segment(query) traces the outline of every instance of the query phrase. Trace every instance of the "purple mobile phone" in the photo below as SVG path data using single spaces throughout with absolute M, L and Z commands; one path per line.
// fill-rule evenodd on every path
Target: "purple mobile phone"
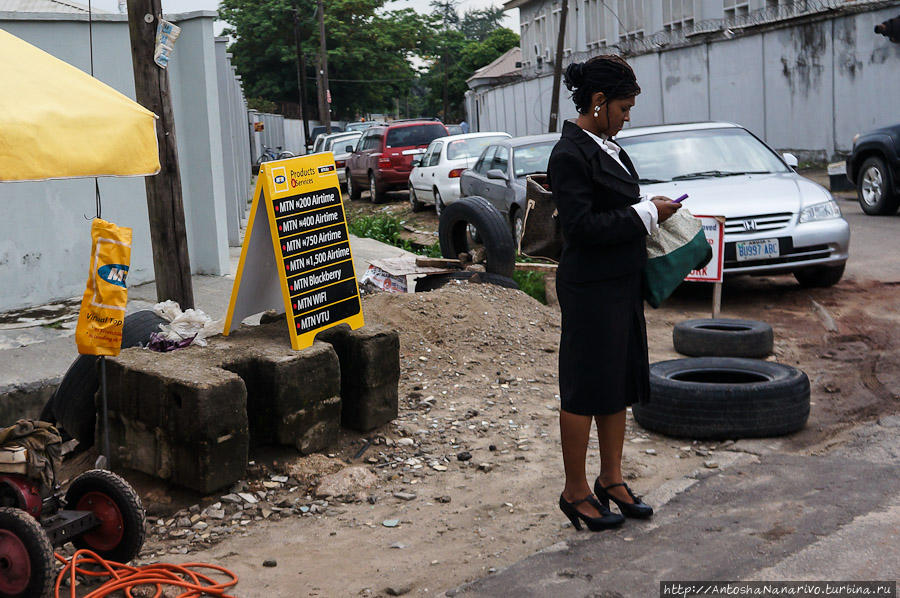
M 689 196 L 688 194 L 684 194 L 682 195 L 676 199 L 672 200 L 675 203 L 679 203 L 688 198 Z

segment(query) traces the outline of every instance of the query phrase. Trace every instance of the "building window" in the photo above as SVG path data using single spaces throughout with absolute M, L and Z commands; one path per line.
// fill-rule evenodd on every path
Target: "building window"
M 618 0 L 618 16 L 624 25 L 626 30 L 618 32 L 620 39 L 631 39 L 643 37 L 644 27 L 643 0 Z
M 694 0 L 662 0 L 663 16 L 663 29 L 667 31 L 679 31 L 685 28 L 692 26 L 694 21 Z
M 733 19 L 746 16 L 749 12 L 749 2 L 746 0 L 723 0 L 724 16 L 725 20 Z

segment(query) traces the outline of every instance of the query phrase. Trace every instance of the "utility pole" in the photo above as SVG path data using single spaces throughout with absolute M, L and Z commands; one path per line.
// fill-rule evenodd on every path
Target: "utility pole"
M 299 101 L 301 109 L 301 115 L 303 123 L 303 127 L 304 143 L 309 137 L 309 123 L 308 110 L 306 104 L 307 91 L 306 84 L 306 68 L 305 57 L 302 51 L 300 31 L 300 19 L 299 10 L 296 6 L 293 10 L 294 16 L 294 26 L 295 44 L 297 60 L 297 70 Z
M 319 89 L 320 117 L 321 123 L 325 128 L 326 134 L 331 133 L 330 102 L 330 94 L 328 86 L 328 67 L 324 17 L 324 0 L 317 0 L 320 40 L 320 68 Z
M 561 0 L 561 4 L 560 21 L 554 65 L 554 71 L 548 132 L 551 133 L 557 132 L 557 128 L 559 108 L 559 103 L 560 85 L 562 68 L 563 48 L 565 41 L 565 36 L 568 8 L 568 0 Z
M 172 109 L 168 71 L 156 65 L 153 59 L 158 18 L 162 13 L 161 0 L 127 0 L 128 17 L 136 95 L 136 101 L 159 116 L 156 129 L 161 169 L 157 175 L 145 177 L 145 181 L 153 259 L 157 291 L 157 297 L 160 302 L 171 299 L 178 302 L 182 309 L 194 308 L 194 302 L 184 212 L 182 191 L 175 133 L 175 122 Z

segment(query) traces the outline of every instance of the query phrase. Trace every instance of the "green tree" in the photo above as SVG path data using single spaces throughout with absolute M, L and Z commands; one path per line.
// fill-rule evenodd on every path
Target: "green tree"
M 412 55 L 420 52 L 431 23 L 410 9 L 381 12 L 386 0 L 330 0 L 326 3 L 325 22 L 332 107 L 336 118 L 352 118 L 360 113 L 393 111 L 395 99 L 409 97 L 417 76 L 409 61 Z M 319 34 L 315 21 L 315 0 L 222 0 L 218 14 L 231 26 L 224 32 L 235 39 L 230 49 L 237 72 L 242 76 L 245 95 L 275 101 L 297 102 L 299 98 L 294 31 L 294 13 L 299 17 L 301 47 L 307 62 L 307 105 L 315 115 Z
M 465 38 L 469 40 L 484 41 L 494 30 L 499 29 L 504 16 L 504 11 L 502 7 L 496 7 L 493 6 L 482 9 L 474 9 L 466 11 L 459 23 L 459 28 Z
M 500 27 L 492 30 L 486 36 L 484 40 L 470 39 L 459 29 L 437 30 L 428 45 L 432 62 L 430 68 L 422 77 L 422 82 L 427 87 L 426 107 L 433 114 L 439 114 L 445 123 L 460 121 L 465 115 L 464 102 L 465 93 L 468 89 L 467 80 L 478 69 L 488 64 L 506 52 L 519 45 L 519 35 L 509 29 Z M 447 71 L 446 84 L 449 103 L 445 114 L 443 109 L 444 69 L 443 56 L 446 56 Z M 461 22 L 465 22 L 465 16 Z

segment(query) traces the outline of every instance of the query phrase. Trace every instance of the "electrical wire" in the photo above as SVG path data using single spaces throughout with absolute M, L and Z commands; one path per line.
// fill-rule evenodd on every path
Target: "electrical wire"
M 90 73 L 93 78 L 94 75 L 93 41 L 92 28 L 92 5 L 91 0 L 88 0 L 89 32 L 89 46 L 90 68 Z M 102 204 L 98 178 L 94 176 L 95 188 L 95 196 L 96 218 L 100 219 L 102 215 Z
M 185 590 L 177 598 L 199 598 L 203 596 L 211 596 L 217 598 L 236 598 L 224 592 L 238 583 L 238 576 L 224 567 L 207 563 L 157 564 L 135 567 L 106 560 L 90 550 L 77 550 L 70 561 L 56 552 L 54 556 L 64 564 L 55 583 L 55 598 L 62 598 L 60 592 L 63 581 L 68 577 L 70 598 L 77 598 L 77 575 L 92 577 L 109 577 L 110 579 L 81 598 L 105 598 L 124 591 L 125 596 L 133 598 L 131 590 L 141 586 L 151 586 L 155 588 L 154 598 L 161 598 L 164 587 L 177 587 Z M 195 569 L 205 569 L 228 576 L 228 581 L 220 582 Z

